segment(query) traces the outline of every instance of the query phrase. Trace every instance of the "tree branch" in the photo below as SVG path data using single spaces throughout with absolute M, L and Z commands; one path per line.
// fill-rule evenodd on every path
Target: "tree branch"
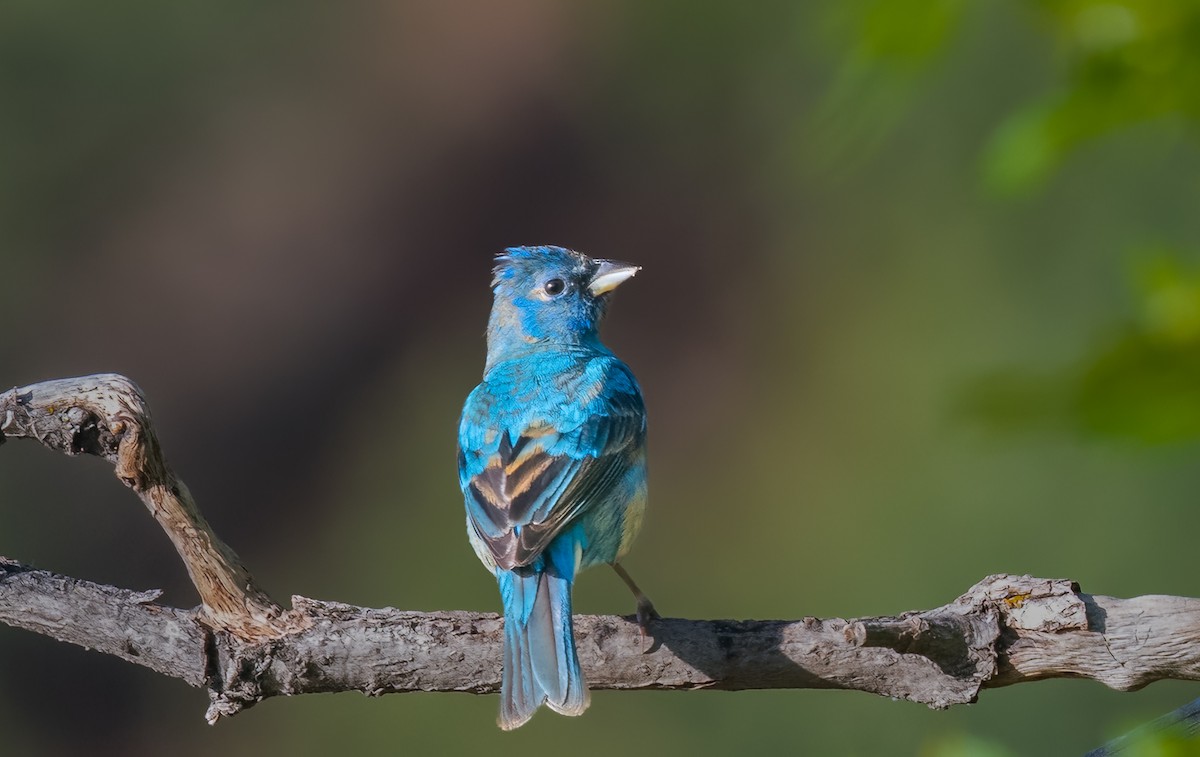
M 0 438 L 32 438 L 49 448 L 68 455 L 91 454 L 113 463 L 118 479 L 135 491 L 176 547 L 203 602 L 205 622 L 245 638 L 270 637 L 295 628 L 305 620 L 280 608 L 255 582 L 235 552 L 221 541 L 200 513 L 187 487 L 176 477 L 163 456 L 152 425 L 149 409 L 139 388 L 126 377 L 114 374 L 97 375 L 48 381 L 0 393 Z
M 124 377 L 108 375 L 41 383 L 0 394 L 0 436 L 32 438 L 67 454 L 92 453 L 114 462 L 119 478 L 136 491 L 176 545 L 205 604 L 190 611 L 156 605 L 157 592 L 134 592 L 48 573 L 0 557 L 0 622 L 117 656 L 210 691 L 209 722 L 215 722 L 271 696 L 354 690 L 372 695 L 411 691 L 496 692 L 499 687 L 502 620 L 498 615 L 463 612 L 422 613 L 360 607 L 293 596 L 293 610 L 284 611 L 260 590 L 235 554 L 216 537 L 162 457 L 140 391 Z M 648 647 L 632 617 L 580 616 L 575 618 L 578 651 L 587 680 L 594 689 L 700 689 L 831 688 L 859 690 L 942 708 L 975 701 L 982 689 L 1054 677 L 1090 677 L 1118 690 L 1133 690 L 1163 678 L 1200 680 L 1200 600 L 1162 595 L 1123 599 L 1085 594 L 1072 581 L 995 574 L 945 606 L 891 617 L 752 621 L 663 619 L 651 622 Z
M 1054 677 L 1090 677 L 1118 690 L 1132 690 L 1163 678 L 1200 680 L 1200 600 L 1171 597 L 1142 597 L 1126 600 L 1079 593 L 1072 582 L 1000 575 L 987 578 L 954 602 L 936 609 L 880 618 L 779 621 L 665 620 L 652 622 L 648 649 L 633 617 L 575 616 L 578 649 L 586 678 L 593 689 L 700 689 L 733 690 L 777 688 L 854 689 L 942 708 L 975 701 L 982 689 Z M 496 692 L 499 687 L 502 619 L 495 614 L 460 612 L 422 613 L 360 607 L 293 596 L 294 609 L 306 619 L 305 628 L 270 639 L 245 640 L 230 632 L 209 629 L 196 613 L 154 604 L 155 592 L 137 593 L 56 575 L 0 560 L 0 622 L 101 651 L 211 690 L 210 723 L 272 696 L 355 690 L 371 695 L 420 691 Z

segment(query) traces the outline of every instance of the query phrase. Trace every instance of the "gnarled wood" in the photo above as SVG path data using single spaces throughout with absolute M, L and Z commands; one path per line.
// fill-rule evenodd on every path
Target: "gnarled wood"
M 113 463 L 117 477 L 135 491 L 176 547 L 203 602 L 205 620 L 214 627 L 249 639 L 280 635 L 301 626 L 304 619 L 283 610 L 258 587 L 236 553 L 214 534 L 183 482 L 176 477 L 163 456 L 151 422 L 150 411 L 139 388 L 129 379 L 112 373 L 90 376 L 48 381 L 9 390 L 0 395 L 0 441 L 6 438 L 29 438 L 66 455 L 91 454 Z
M 1171 597 L 1143 597 L 1127 600 L 1083 594 L 1069 581 L 1000 575 L 988 577 L 950 604 L 931 610 L 879 618 L 755 621 L 662 619 L 651 622 L 649 647 L 633 617 L 575 616 L 578 651 L 587 680 L 594 689 L 705 689 L 830 688 L 859 690 L 942 708 L 975 701 L 982 689 L 1047 678 L 1088 677 L 1124 691 L 1164 678 L 1200 680 L 1200 600 Z M 355 690 L 371 695 L 419 691 L 495 692 L 499 689 L 502 618 L 490 613 L 449 612 L 423 613 L 361 607 L 294 597 L 295 612 L 305 619 L 304 628 L 276 638 L 253 640 L 205 627 L 196 613 L 154 604 L 152 593 L 136 593 L 52 574 L 0 560 L 0 621 L 118 656 L 211 691 L 210 722 L 273 696 Z

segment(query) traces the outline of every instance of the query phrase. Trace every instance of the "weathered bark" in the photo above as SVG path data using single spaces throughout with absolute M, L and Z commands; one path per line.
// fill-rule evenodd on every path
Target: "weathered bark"
M 1165 678 L 1200 680 L 1200 600 L 1171 597 L 1144 597 L 1128 600 L 1079 593 L 1070 581 L 992 575 L 943 608 L 891 617 L 844 620 L 749 621 L 664 619 L 652 622 L 646 640 L 633 618 L 582 615 L 575 618 L 578 649 L 586 678 L 593 689 L 714 689 L 823 688 L 854 689 L 942 708 L 975 701 L 982 689 L 1051 677 L 1088 677 L 1125 691 Z M 304 626 L 270 639 L 245 640 L 230 632 L 210 630 L 195 613 L 153 604 L 154 592 L 136 593 L 59 576 L 8 561 L 0 562 L 0 621 L 121 657 L 211 691 L 210 722 L 272 696 L 355 690 L 372 695 L 418 691 L 496 692 L 499 686 L 502 620 L 498 615 L 463 612 L 422 613 L 368 608 L 292 597 Z
M 135 491 L 176 547 L 203 602 L 205 620 L 213 626 L 248 638 L 269 637 L 290 629 L 304 620 L 282 610 L 255 582 L 235 552 L 214 534 L 183 482 L 176 477 L 163 456 L 151 422 L 150 411 L 139 388 L 130 380 L 115 373 L 48 381 L 0 393 L 0 442 L 7 438 L 29 438 L 66 455 L 91 454 L 113 463 L 117 477 Z
M 195 613 L 152 604 L 162 593 L 156 590 L 135 592 L 40 571 L 0 557 L 0 622 L 113 655 L 149 668 L 161 674 L 181 679 L 193 686 L 203 686 L 206 680 L 204 647 L 207 631 L 197 621 Z
M 158 592 L 134 592 L 59 576 L 0 558 L 0 621 L 120 657 L 210 691 L 209 722 L 228 716 L 271 696 L 354 690 L 372 695 L 410 691 L 496 692 L 499 687 L 502 619 L 494 614 L 462 612 L 423 613 L 366 608 L 293 596 L 293 610 L 283 610 L 257 587 L 238 557 L 216 537 L 162 457 L 141 392 L 123 376 L 105 375 L 41 383 L 0 393 L 0 438 L 31 438 L 66 454 L 94 453 L 114 463 L 118 477 L 137 493 L 177 547 L 204 602 L 193 611 L 155 605 Z M 942 708 L 975 701 L 982 689 L 1053 677 L 1090 677 L 1118 690 L 1132 690 L 1163 678 L 1200 680 L 1200 600 L 1162 595 L 1123 599 L 1085 594 L 1072 581 L 995 574 L 946 606 L 893 617 L 749 621 L 660 619 L 651 622 L 645 639 L 633 618 L 582 615 L 575 618 L 578 651 L 588 684 L 595 689 L 700 689 L 831 688 L 859 690 Z

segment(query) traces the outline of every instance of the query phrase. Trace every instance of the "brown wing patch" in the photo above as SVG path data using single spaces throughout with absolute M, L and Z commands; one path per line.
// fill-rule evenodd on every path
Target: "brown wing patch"
M 544 550 L 548 543 L 594 502 L 596 498 L 605 496 L 624 469 L 618 456 L 610 456 L 603 458 L 584 458 L 569 484 L 557 499 L 553 510 L 542 520 L 533 523 L 521 529 L 511 547 L 514 562 L 519 565 L 529 564 Z
M 536 553 L 528 556 L 528 560 L 522 562 L 517 556 L 520 533 L 535 525 L 539 510 L 550 509 L 542 506 L 555 503 L 573 477 L 579 461 L 547 454 L 543 448 L 553 430 L 540 426 L 519 437 L 514 444 L 505 436 L 488 466 L 470 481 L 468 489 L 485 521 L 477 523 L 476 531 L 492 553 L 498 565 L 508 570 L 536 559 Z
M 481 541 L 485 543 L 499 567 L 509 570 L 532 563 L 550 541 L 594 503 L 607 496 L 627 466 L 629 450 L 639 444 L 644 434 L 644 420 L 639 406 L 614 406 L 615 413 L 590 428 L 587 442 L 601 454 L 580 458 L 549 455 L 544 448 L 554 446 L 554 440 L 545 438 L 557 433 L 551 426 L 531 427 L 513 442 L 505 433 L 487 468 L 470 481 L 469 491 L 482 517 L 474 521 L 474 527 Z

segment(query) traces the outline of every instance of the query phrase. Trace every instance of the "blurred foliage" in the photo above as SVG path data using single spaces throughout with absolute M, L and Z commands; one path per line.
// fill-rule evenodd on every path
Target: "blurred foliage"
M 1022 431 L 1042 427 L 1064 427 L 1084 436 L 1153 444 L 1188 442 L 1200 439 L 1200 263 L 1186 263 L 1183 254 L 1167 250 L 1149 250 L 1140 257 L 1132 277 L 1138 284 L 1135 315 L 1115 329 L 1117 335 L 1101 341 L 1075 365 L 1044 376 L 1021 371 L 997 372 L 969 388 L 965 405 L 969 413 L 983 419 L 993 430 Z
M 1040 187 L 1070 154 L 1086 143 L 1138 123 L 1159 120 L 1180 126 L 1193 138 L 1200 132 L 1200 2 L 1171 0 L 1113 2 L 1106 0 L 1029 0 L 1028 16 L 1054 40 L 1060 77 L 1050 92 L 1033 92 L 997 125 L 982 151 L 982 176 L 987 187 L 1005 194 Z M 994 427 L 1012 430 L 1043 425 L 1067 426 L 1084 435 L 1159 444 L 1200 439 L 1200 279 L 1182 254 L 1164 249 L 1137 267 L 1138 314 L 1068 371 L 1041 377 L 1023 371 L 1008 371 L 988 377 L 971 388 L 968 404 Z M 879 118 L 881 93 L 903 93 L 896 101 L 911 105 L 911 89 L 952 42 L 970 11 L 981 12 L 981 6 L 946 0 L 936 2 L 864 0 L 833 11 L 854 42 L 827 99 L 827 107 L 862 112 L 882 137 L 899 114 Z
M 1121 740 L 1121 750 L 1117 753 L 1122 757 L 1200 757 L 1200 740 L 1176 729 L 1140 734 L 1136 733 Z
M 1022 192 L 1041 185 L 1068 155 L 1087 142 L 1140 122 L 1164 120 L 1180 123 L 1194 139 L 1200 122 L 1200 3 L 1193 0 L 1026 0 L 1031 21 L 1052 38 L 1057 53 L 1058 81 L 1045 92 L 1033 92 L 995 128 L 982 153 L 982 175 L 986 185 L 1001 193 Z M 914 74 L 931 66 L 955 38 L 955 32 L 971 12 L 982 15 L 987 3 L 908 0 L 857 0 L 834 10 L 853 42 L 828 101 L 835 106 L 851 102 L 869 117 L 878 116 L 877 102 L 886 99 L 912 104 L 907 92 Z M 1024 52 L 1015 48 L 1006 52 L 1015 58 Z
M 856 0 L 832 5 L 824 20 L 824 37 L 844 42 L 839 48 L 843 62 L 830 84 L 815 118 L 815 137 L 827 165 L 843 170 L 846 165 L 876 149 L 907 111 L 920 78 L 958 28 L 968 3 L 963 0 Z
M 1001 191 L 1023 190 L 1042 182 L 1069 152 L 1087 141 L 1139 122 L 1167 118 L 1182 119 L 1193 138 L 1200 123 L 1200 4 L 1192 0 L 1128 0 L 1124 3 L 1101 0 L 1035 0 L 1034 4 L 1057 43 L 1067 71 L 1062 87 L 1019 111 L 999 127 L 988 148 L 983 165 L 988 184 Z

